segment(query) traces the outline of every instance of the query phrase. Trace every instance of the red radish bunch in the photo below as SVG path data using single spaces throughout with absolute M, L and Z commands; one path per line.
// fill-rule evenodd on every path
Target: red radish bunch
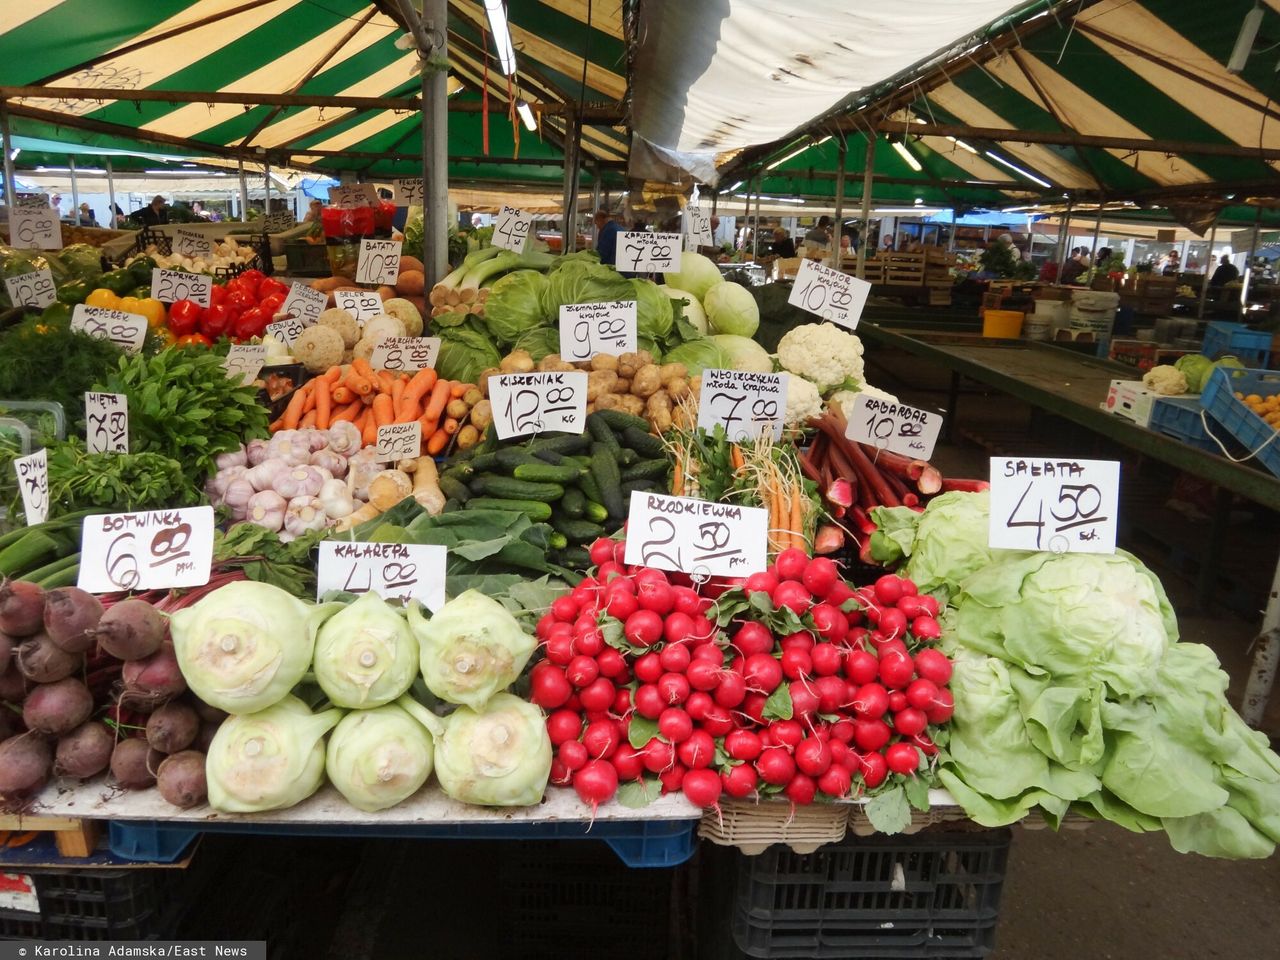
M 548 731 L 556 753 L 550 780 L 558 786 L 571 786 L 592 806 L 610 799 L 622 783 L 657 778 L 664 793 L 680 790 L 697 806 L 715 807 L 724 793 L 734 797 L 783 794 L 795 804 L 811 804 L 819 794 L 838 799 L 875 790 L 895 775 L 912 776 L 936 754 L 935 730 L 951 718 L 950 660 L 932 644 L 940 637 L 937 600 L 918 594 L 912 581 L 889 575 L 858 589 L 844 582 L 834 561 L 788 548 L 770 569 L 729 584 L 708 585 L 699 592 L 680 574 L 623 565 L 624 543 L 603 538 L 590 546 L 595 572 L 555 602 L 536 627 L 545 658 L 531 670 L 530 699 L 548 712 Z

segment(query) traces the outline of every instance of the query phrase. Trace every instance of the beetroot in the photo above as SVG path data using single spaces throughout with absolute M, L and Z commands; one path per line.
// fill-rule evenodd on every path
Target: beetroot
M 118 659 L 129 661 L 142 659 L 152 655 L 160 649 L 166 634 L 166 622 L 162 614 L 146 601 L 134 598 L 115 603 L 102 616 L 97 626 L 96 637 L 101 649 Z
M 25 640 L 17 650 L 16 657 L 18 668 L 26 679 L 36 683 L 52 683 L 70 676 L 83 666 L 84 659 L 83 655 L 69 653 L 52 643 L 46 634 L 40 633 Z
M 220 726 L 220 722 L 214 722 L 204 721 L 201 725 L 195 741 L 192 745 L 194 749 L 198 750 L 203 753 L 207 753 L 215 735 Z
M 112 733 L 103 723 L 92 721 L 83 724 L 59 739 L 55 754 L 54 771 L 56 775 L 85 779 L 95 776 L 107 768 L 111 759 L 115 741 Z
M 7 579 L 0 585 L 0 631 L 15 637 L 23 637 L 32 635 L 41 629 L 44 603 L 44 592 L 40 586 L 32 582 Z
M 19 705 L 25 699 L 27 684 L 15 661 L 7 670 L 0 674 L 0 701 Z
M 194 750 L 185 750 L 166 758 L 159 765 L 157 779 L 159 792 L 168 803 L 183 809 L 194 807 L 204 803 L 207 797 L 207 789 L 204 754 Z
M 113 751 L 110 762 L 111 774 L 119 785 L 127 789 L 147 789 L 156 782 L 155 765 L 151 763 L 152 750 L 145 739 L 126 739 L 118 742 Z
M 121 700 L 126 704 L 137 709 L 150 709 L 165 703 L 186 690 L 186 682 L 182 675 L 171 643 L 165 643 L 157 652 L 145 659 L 126 662 L 122 672 L 125 687 Z
M 199 731 L 201 721 L 195 710 L 186 704 L 177 702 L 171 702 L 158 707 L 148 718 L 145 735 L 147 741 L 153 749 L 166 754 L 175 754 L 184 750 L 193 743 Z
M 54 644 L 70 653 L 83 653 L 91 647 L 96 639 L 93 633 L 103 615 L 103 607 L 95 596 L 77 587 L 61 587 L 46 592 L 43 616 L 44 630 Z
M 9 738 L 0 744 L 0 797 L 9 802 L 26 800 L 39 792 L 47 782 L 52 762 L 52 753 L 47 742 L 38 735 L 29 733 Z
M 192 702 L 195 710 L 203 721 L 210 722 L 216 726 L 229 715 L 224 711 L 209 705 L 198 699 L 193 697 Z
M 23 706 L 23 720 L 29 729 L 46 735 L 57 736 L 71 731 L 87 720 L 93 711 L 93 696 L 82 682 L 73 678 L 65 678 L 56 682 L 38 685 L 28 695 Z
M 12 659 L 13 652 L 17 645 L 17 640 L 6 633 L 0 632 L 0 674 L 7 670 Z

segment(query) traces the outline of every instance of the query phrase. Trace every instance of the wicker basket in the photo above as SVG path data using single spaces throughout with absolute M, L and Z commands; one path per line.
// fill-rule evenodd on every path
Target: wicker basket
M 927 813 L 912 809 L 911 825 L 902 832 L 906 834 L 914 834 L 924 829 L 942 824 L 956 824 L 969 821 L 963 809 L 957 806 L 933 806 Z M 863 804 L 856 804 L 849 807 L 848 820 L 848 828 L 851 833 L 862 837 L 874 835 L 878 833 L 869 820 Z
M 846 804 L 816 804 L 805 806 L 794 806 L 788 802 L 759 802 L 731 798 L 722 801 L 719 816 L 713 809 L 705 812 L 699 826 L 699 836 L 719 845 L 736 847 L 745 854 L 754 856 L 764 852 L 770 846 L 777 843 L 787 844 L 795 853 L 808 854 L 825 844 L 837 842 L 845 837 L 850 810 Z

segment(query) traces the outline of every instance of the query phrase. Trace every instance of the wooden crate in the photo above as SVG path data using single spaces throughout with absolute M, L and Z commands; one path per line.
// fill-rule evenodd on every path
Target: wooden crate
M 53 832 L 58 853 L 65 857 L 87 857 L 91 855 L 97 843 L 99 828 L 97 821 L 62 816 L 13 814 L 0 816 L 0 831 L 11 831 L 15 833 L 38 832 Z

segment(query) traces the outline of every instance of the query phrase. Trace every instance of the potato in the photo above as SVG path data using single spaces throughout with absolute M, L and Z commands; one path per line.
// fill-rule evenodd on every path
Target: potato
M 633 378 L 635 374 L 643 365 L 639 361 L 638 353 L 629 352 L 618 355 L 617 373 L 622 377 L 629 379 Z
M 592 358 L 590 362 L 590 369 L 595 370 L 608 370 L 617 371 L 619 363 L 617 356 L 608 354 L 601 353 Z
M 687 379 L 672 379 L 665 383 L 663 388 L 673 401 L 677 402 L 691 393 L 689 382 Z
M 665 383 L 673 379 L 682 379 L 687 378 L 688 374 L 687 368 L 684 363 L 675 362 L 661 365 L 659 369 L 659 376 L 663 383 Z
M 408 272 L 424 272 L 424 266 L 421 260 L 412 256 L 402 254 L 399 263 L 399 270 L 401 274 Z
M 588 403 L 588 410 L 592 407 L 599 410 L 624 410 L 623 403 L 624 399 L 623 395 L 616 393 L 608 393 L 600 396 L 594 404 Z
M 501 360 L 499 369 L 503 373 L 528 373 L 535 370 L 535 362 L 527 350 L 520 349 L 513 351 Z
M 644 414 L 645 410 L 645 401 L 633 394 L 619 395 L 622 405 L 622 409 L 626 412 L 635 416 L 640 416 Z
M 378 287 L 377 293 L 383 302 L 397 297 L 397 293 L 395 287 L 384 285 Z
M 619 378 L 616 372 L 606 370 L 602 371 L 593 371 L 588 374 L 587 391 L 587 402 L 597 401 L 602 395 L 614 392 L 614 387 Z
M 668 430 L 673 426 L 672 407 L 670 397 L 662 390 L 651 395 L 646 403 L 645 414 L 655 432 L 660 434 Z
M 623 394 L 631 392 L 631 380 L 619 377 L 614 385 L 613 392 Z
M 648 398 L 661 389 L 662 385 L 659 368 L 650 362 L 639 369 L 632 380 L 631 392 L 640 398 Z

